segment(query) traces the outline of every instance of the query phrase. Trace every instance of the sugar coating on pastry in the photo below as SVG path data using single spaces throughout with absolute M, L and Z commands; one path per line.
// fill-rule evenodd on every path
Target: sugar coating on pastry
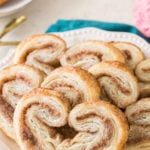
M 46 77 L 42 84 L 42 87 L 47 88 L 61 92 L 68 100 L 71 106 L 73 107 L 77 104 L 86 101 L 92 101 L 96 99 L 99 99 L 100 95 L 100 88 L 98 83 L 94 77 L 86 71 L 78 67 L 62 67 L 55 69 L 51 74 Z
M 119 61 L 124 63 L 125 61 L 125 59 L 122 53 L 116 48 L 110 44 L 105 42 L 100 41 L 96 40 L 98 41 L 90 40 L 92 41 L 87 41 L 81 42 L 71 46 L 71 47 L 67 49 L 67 50 L 60 60 L 62 66 L 77 66 L 82 68 L 83 69 L 87 70 L 94 65 L 104 60 L 114 60 Z
M 135 69 L 136 65 L 144 59 L 144 54 L 140 48 L 135 45 L 131 43 L 125 42 L 112 42 L 111 44 L 117 48 L 121 50 L 121 53 L 122 51 L 125 57 L 127 66 L 128 66 L 132 69 Z
M 22 150 L 56 150 L 57 145 L 59 145 L 64 138 L 56 129 L 67 124 L 67 121 L 70 109 L 69 105 L 65 99 L 64 96 L 59 93 L 55 91 L 52 91 L 48 89 L 47 89 L 38 88 L 31 91 L 22 97 L 17 106 L 14 115 L 14 127 L 16 134 L 16 140 Z
M 45 73 L 46 74 L 48 74 L 54 69 L 58 66 L 60 65 L 60 63 L 59 61 L 61 56 L 64 52 L 66 49 L 66 45 L 65 41 L 61 38 L 55 35 L 49 34 L 41 34 L 37 35 L 34 35 L 28 38 L 21 42 L 17 48 L 16 53 L 15 51 L 14 62 L 15 64 L 24 63 L 25 63 L 39 69 Z
M 150 146 L 150 98 L 144 98 L 142 99 L 141 99 L 135 103 L 127 107 L 125 113 L 127 117 L 128 121 L 130 125 L 129 136 L 127 144 L 127 149 L 133 150 L 134 149 L 141 150 L 139 149 L 145 150 L 149 150 Z
M 23 64 L 19 64 L 21 65 L 16 65 L 10 66 L 4 69 L 0 72 L 0 116 L 0 127 L 3 132 L 8 136 L 13 139 L 15 139 L 13 127 L 13 116 L 15 108 L 18 102 L 23 95 L 33 89 L 40 86 L 42 82 L 44 79 L 44 74 L 37 69 L 34 68 L 30 66 Z
M 95 65 L 89 69 L 89 72 L 93 74 L 97 79 L 101 88 L 101 99 L 110 101 L 116 105 L 121 108 L 125 108 L 127 106 L 131 104 L 137 100 L 139 95 L 139 89 L 138 82 L 132 71 L 124 64 L 116 61 L 104 61 L 100 63 L 96 65 Z
M 74 128 L 78 132 L 74 138 L 64 140 L 59 146 L 58 144 L 57 150 L 106 150 L 122 150 L 124 147 L 127 140 L 128 134 L 128 124 L 126 119 L 123 113 L 116 107 L 107 102 L 103 101 L 97 101 L 93 102 L 86 102 L 76 105 L 71 111 L 69 115 L 69 125 Z

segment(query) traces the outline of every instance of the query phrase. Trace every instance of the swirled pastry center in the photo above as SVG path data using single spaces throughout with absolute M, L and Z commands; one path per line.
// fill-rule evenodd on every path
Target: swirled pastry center
M 55 90 L 62 93 L 68 100 L 71 105 L 71 106 L 75 106 L 77 103 L 81 103 L 82 102 L 84 98 L 81 90 L 79 88 L 78 90 L 77 84 L 79 83 L 74 83 L 74 80 L 72 83 L 73 83 L 72 85 L 70 80 L 69 81 L 66 79 L 67 80 L 63 79 L 56 79 L 49 83 L 48 87 L 52 90 Z
M 49 124 L 51 124 L 55 121 L 60 120 L 61 116 L 61 114 L 58 109 L 57 110 L 54 106 L 50 106 L 46 105 L 43 103 L 37 104 L 39 103 L 35 103 L 31 105 L 30 105 L 24 110 L 23 127 L 21 127 L 21 132 L 20 130 L 22 140 L 28 140 L 31 142 L 27 144 L 30 145 L 30 144 L 36 146 L 34 147 L 35 149 L 37 148 L 42 150 L 44 146 L 45 147 L 48 149 L 50 148 L 53 150 L 55 150 L 55 147 L 60 143 L 63 136 L 56 131 L 55 128 L 49 126 Z M 50 114 L 52 120 L 47 120 L 47 119 Z M 48 143 L 50 144 L 47 144 L 47 141 L 52 139 L 54 139 Z M 26 117 L 27 116 L 29 117 Z M 40 144 L 41 143 L 43 144 Z
M 42 48 L 37 49 L 27 55 L 26 62 L 26 64 L 31 65 L 41 70 L 47 74 L 49 74 L 53 69 L 59 65 L 59 56 L 60 56 L 62 52 L 57 51 L 58 48 L 59 50 L 59 46 L 56 42 L 56 44 L 47 45 L 42 47 Z
M 150 126 L 150 120 L 149 122 L 150 118 L 150 115 L 149 117 L 150 110 L 146 109 L 144 110 L 139 110 L 136 112 L 132 113 L 130 117 L 133 119 L 131 121 L 130 119 L 130 124 L 134 124 L 141 125 Z
M 117 102 L 118 98 L 119 100 L 118 94 L 124 97 L 128 98 L 128 97 L 131 93 L 131 88 L 129 83 L 124 80 L 120 78 L 115 78 L 109 75 L 105 75 L 105 76 L 100 77 L 98 80 L 103 90 L 102 99 L 109 100 L 116 102 Z
M 2 94 L 5 100 L 14 108 L 15 108 L 18 102 L 18 101 L 22 96 L 23 95 L 29 91 L 33 88 L 31 84 L 29 82 L 23 81 L 21 80 L 23 79 L 16 80 L 18 79 L 14 80 L 8 82 L 3 85 Z
M 80 127 L 80 129 L 76 129 L 79 133 L 71 140 L 65 140 L 58 146 L 57 150 L 65 150 L 70 149 L 68 150 L 75 149 L 87 149 L 94 150 L 100 148 L 109 147 L 111 142 L 113 141 L 112 139 L 114 135 L 114 126 L 110 119 L 106 118 L 105 116 L 99 115 L 93 112 L 89 112 L 91 113 L 86 113 L 82 115 L 76 117 L 77 122 Z
M 82 51 L 77 53 L 73 55 L 68 56 L 66 59 L 67 60 L 69 64 L 73 64 L 75 66 L 79 66 L 84 69 L 86 70 L 95 64 L 96 64 L 101 61 L 102 57 L 102 54 L 99 52 L 90 51 L 86 50 L 87 51 Z

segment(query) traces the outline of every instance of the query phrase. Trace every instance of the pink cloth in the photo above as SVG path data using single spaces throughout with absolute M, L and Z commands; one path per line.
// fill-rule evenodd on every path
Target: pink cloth
M 134 7 L 134 19 L 135 25 L 145 36 L 150 37 L 150 0 L 136 0 Z

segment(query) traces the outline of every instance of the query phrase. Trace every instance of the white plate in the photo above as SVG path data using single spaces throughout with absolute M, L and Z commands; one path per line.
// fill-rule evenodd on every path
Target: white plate
M 7 0 L 9 1 L 5 4 L 1 6 L 0 7 L 0 17 L 6 16 L 14 13 L 22 9 L 23 8 L 33 0 Z
M 121 41 L 130 42 L 136 45 L 142 49 L 146 57 L 150 57 L 150 46 L 145 40 L 138 36 L 130 33 L 118 32 L 111 32 L 98 29 L 94 28 L 83 28 L 85 29 L 81 29 L 64 32 L 57 33 L 53 33 L 62 37 L 67 43 L 67 45 L 68 47 L 73 44 L 80 41 L 88 40 L 92 39 L 95 40 L 112 41 Z M 19 149 L 16 144 L 9 139 L 0 132 L 0 149 L 3 150 L 19 150 Z M 0 67 L 3 68 L 3 67 L 8 65 L 11 62 L 8 60 L 12 60 L 15 51 L 13 48 L 6 56 L 5 58 L 0 61 Z

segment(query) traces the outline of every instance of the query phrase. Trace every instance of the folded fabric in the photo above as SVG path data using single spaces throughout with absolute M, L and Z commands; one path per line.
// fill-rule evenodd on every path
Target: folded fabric
M 46 33 L 55 32 L 61 32 L 77 29 L 88 27 L 93 27 L 109 31 L 115 31 L 124 32 L 128 32 L 139 35 L 140 36 L 146 40 L 146 41 L 150 42 L 150 38 L 145 37 L 136 27 L 126 24 L 120 23 L 101 22 L 101 21 L 84 20 L 58 20 L 57 22 L 51 25 L 50 26 L 47 30 Z

